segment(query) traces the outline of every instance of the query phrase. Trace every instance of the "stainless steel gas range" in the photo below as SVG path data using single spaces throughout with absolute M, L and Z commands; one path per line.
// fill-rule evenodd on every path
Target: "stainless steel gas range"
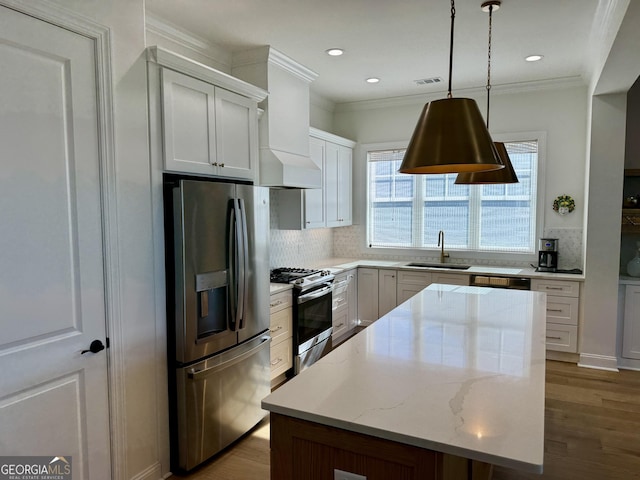
M 299 268 L 278 268 L 271 271 L 271 283 L 285 283 L 293 285 L 293 338 L 294 374 L 298 374 L 331 350 L 332 314 L 332 290 L 334 275 L 327 270 L 319 270 Z

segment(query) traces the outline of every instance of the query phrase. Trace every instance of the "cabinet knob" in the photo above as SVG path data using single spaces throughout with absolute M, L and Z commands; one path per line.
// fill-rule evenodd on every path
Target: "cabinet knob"
M 212 165 L 214 166 L 218 166 L 218 163 L 217 162 L 213 162 Z
M 225 167 L 225 164 L 224 163 L 220 163 L 220 167 Z

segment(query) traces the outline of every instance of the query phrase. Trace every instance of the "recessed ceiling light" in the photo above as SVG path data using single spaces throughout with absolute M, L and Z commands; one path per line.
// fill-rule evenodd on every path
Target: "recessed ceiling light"
M 541 60 L 543 57 L 543 55 L 539 55 L 538 54 L 534 55 L 530 55 L 525 58 L 526 61 L 529 62 L 535 62 Z
M 367 78 L 366 81 L 368 83 L 374 84 L 380 82 L 380 79 L 376 77 L 369 77 L 371 78 Z
M 331 56 L 338 56 L 343 55 L 344 51 L 343 49 L 337 48 L 332 48 L 327 50 L 326 49 L 326 53 Z

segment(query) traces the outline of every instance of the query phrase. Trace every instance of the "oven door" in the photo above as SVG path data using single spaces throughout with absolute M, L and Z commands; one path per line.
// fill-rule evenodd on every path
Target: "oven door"
M 323 336 L 330 332 L 332 327 L 332 287 L 331 283 L 324 283 L 320 285 L 300 293 L 297 297 L 294 307 L 294 352 L 297 356 L 310 348 L 313 344 L 314 339 L 319 336 Z

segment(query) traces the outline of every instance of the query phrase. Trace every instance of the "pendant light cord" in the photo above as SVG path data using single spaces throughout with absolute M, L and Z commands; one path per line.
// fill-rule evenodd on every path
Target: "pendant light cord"
M 455 9 L 455 0 L 451 0 L 451 21 L 450 44 L 449 67 L 449 72 L 448 91 L 447 98 L 452 98 L 452 78 L 453 58 L 454 36 L 454 31 Z
M 487 93 L 487 104 L 486 123 L 487 129 L 489 129 L 490 101 L 491 79 L 491 50 L 492 42 L 491 44 L 492 32 L 492 17 L 493 5 L 489 5 L 489 22 L 488 45 L 488 53 L 487 76 L 487 83 L 486 87 Z

